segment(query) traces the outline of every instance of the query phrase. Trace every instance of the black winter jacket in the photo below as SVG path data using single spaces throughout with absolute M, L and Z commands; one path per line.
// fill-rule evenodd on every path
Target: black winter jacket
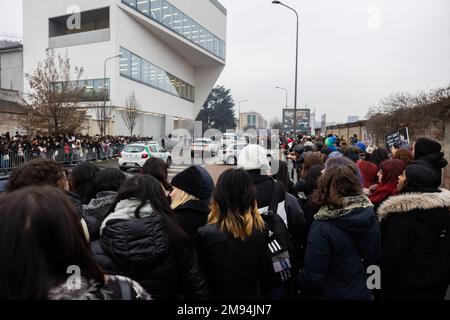
M 199 230 L 198 249 L 200 260 L 200 264 L 206 275 L 213 299 L 244 300 L 251 300 L 260 298 L 258 290 L 259 285 L 262 280 L 265 273 L 267 244 L 268 236 L 266 232 L 255 231 L 251 236 L 243 241 L 239 239 L 234 239 L 228 234 L 220 230 L 216 224 L 203 226 Z
M 205 225 L 206 225 L 210 211 L 209 207 L 205 202 L 198 200 L 190 200 L 184 204 L 174 210 L 178 221 L 184 230 L 194 242 L 197 238 L 197 229 Z
M 373 206 L 367 197 L 361 196 L 344 198 L 344 207 L 340 209 L 330 209 L 323 206 L 316 215 L 309 234 L 305 257 L 305 267 L 299 277 L 300 291 L 303 298 L 308 299 L 341 300 L 345 299 L 358 300 L 369 300 L 373 298 L 367 286 L 367 266 L 378 264 L 381 251 L 380 229 L 373 210 Z
M 91 248 L 96 260 L 106 273 L 124 275 L 140 283 L 149 294 L 155 299 L 201 299 L 206 298 L 208 293 L 205 279 L 199 270 L 195 250 L 189 243 L 182 243 L 176 242 L 169 237 L 166 219 L 160 214 L 153 212 L 144 216 L 141 209 L 141 218 L 120 218 L 116 219 L 109 217 L 103 222 L 100 240 L 91 244 Z M 122 207 L 128 215 L 132 216 L 136 207 L 125 203 Z M 121 202 L 115 209 L 120 208 Z
M 432 193 L 408 193 L 391 197 L 384 202 L 378 210 L 382 233 L 382 255 L 381 272 L 382 296 L 386 299 L 431 299 L 440 300 L 444 299 L 450 279 L 450 191 L 446 190 L 440 192 Z

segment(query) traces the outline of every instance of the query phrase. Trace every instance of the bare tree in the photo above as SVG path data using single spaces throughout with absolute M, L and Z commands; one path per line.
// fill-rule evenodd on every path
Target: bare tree
M 80 105 L 85 89 L 76 85 L 83 73 L 83 68 L 75 67 L 72 69 L 69 58 L 64 58 L 59 55 L 55 55 L 54 50 L 48 50 L 44 61 L 39 63 L 34 72 L 26 75 L 31 91 L 29 98 L 30 105 L 26 107 L 25 114 L 21 119 L 21 123 L 25 129 L 35 132 L 45 132 L 52 135 L 69 134 L 77 133 L 82 129 L 86 116 L 86 108 Z M 71 74 L 75 74 L 74 82 L 71 81 Z
M 102 103 L 95 103 L 93 104 L 89 107 L 95 109 L 97 122 L 100 131 L 100 135 L 102 136 L 106 136 L 107 135 L 107 131 L 108 125 L 111 121 L 114 108 L 114 107 L 106 105 L 106 106 Z
M 443 138 L 438 134 L 443 134 L 446 119 L 450 118 L 450 84 L 449 86 L 435 89 L 414 94 L 403 92 L 395 93 L 382 100 L 379 106 L 370 108 L 366 125 L 367 130 L 375 137 L 377 144 L 383 142 L 386 135 L 402 127 L 408 127 L 411 138 L 424 134 L 427 129 L 432 125 L 438 129 L 434 138 L 439 139 Z
M 281 121 L 276 117 L 270 121 L 270 127 L 271 129 L 275 129 L 282 130 L 283 129 L 283 125 Z
M 126 102 L 126 108 L 121 114 L 126 126 L 130 132 L 130 134 L 132 137 L 137 124 L 137 121 L 140 115 L 140 109 L 138 100 L 134 92 L 133 92 L 127 97 Z

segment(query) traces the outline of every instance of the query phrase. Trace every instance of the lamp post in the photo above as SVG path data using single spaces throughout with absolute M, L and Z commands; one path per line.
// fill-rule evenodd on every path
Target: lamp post
M 241 112 L 241 103 L 247 102 L 250 100 L 240 100 L 242 101 L 238 101 L 239 109 L 238 111 L 239 115 L 238 113 L 239 121 L 239 128 L 238 128 L 240 131 L 241 127 L 240 129 L 241 125 L 241 118 L 240 120 Z
M 286 102 L 285 107 L 287 110 L 288 106 L 288 90 L 286 88 L 280 87 L 279 88 L 278 86 L 274 88 L 279 89 L 280 89 L 285 91 L 286 95 Z
M 297 106 L 298 84 L 298 63 L 299 41 L 299 16 L 296 10 L 289 6 L 288 6 L 280 1 L 272 1 L 273 4 L 278 4 L 283 6 L 289 9 L 295 13 L 297 19 L 296 36 L 296 57 L 295 78 L 295 91 L 294 112 L 294 124 L 293 126 L 294 134 L 296 133 L 297 125 Z
M 103 100 L 104 98 L 103 105 L 102 115 L 101 124 L 101 135 L 104 136 L 106 135 L 106 88 L 106 71 L 107 63 L 108 61 L 116 58 L 121 57 L 121 54 L 104 59 L 104 69 L 103 88 Z

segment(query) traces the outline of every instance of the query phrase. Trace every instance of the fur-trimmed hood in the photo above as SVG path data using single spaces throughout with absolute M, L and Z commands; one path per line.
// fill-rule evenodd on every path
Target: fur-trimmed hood
M 380 221 L 387 217 L 390 213 L 406 213 L 415 210 L 428 210 L 438 208 L 450 208 L 450 191 L 445 189 L 440 189 L 440 192 L 430 193 L 409 193 L 393 196 L 384 201 L 377 211 Z

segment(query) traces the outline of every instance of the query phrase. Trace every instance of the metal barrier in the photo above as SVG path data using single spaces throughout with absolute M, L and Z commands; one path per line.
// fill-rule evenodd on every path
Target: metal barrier
M 74 165 L 80 162 L 105 160 L 117 158 L 124 147 L 122 144 L 112 144 L 102 148 L 90 147 L 67 149 L 62 148 L 45 152 L 41 152 L 37 150 L 13 151 L 0 152 L 0 173 L 6 174 L 24 163 L 34 159 L 43 158 L 51 159 L 52 160 L 63 165 Z

